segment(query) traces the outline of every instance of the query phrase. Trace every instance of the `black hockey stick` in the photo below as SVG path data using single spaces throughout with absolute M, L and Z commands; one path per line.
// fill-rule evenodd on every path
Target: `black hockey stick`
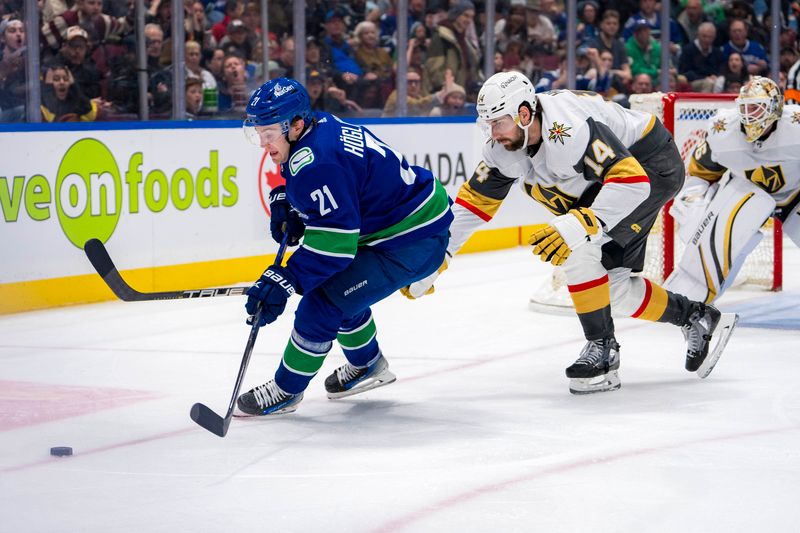
M 233 393 L 230 400 L 226 416 L 223 418 L 202 403 L 196 403 L 191 407 L 190 416 L 192 420 L 205 429 L 220 437 L 225 437 L 232 418 L 234 409 L 257 336 L 260 327 L 259 325 L 262 309 L 260 304 L 256 313 L 252 318 L 252 326 L 240 366 Z M 285 233 L 277 254 L 274 266 L 280 266 L 287 245 L 288 233 Z
M 89 239 L 84 246 L 84 252 L 95 269 L 107 285 L 118 298 L 124 301 L 141 301 L 175 299 L 198 298 L 225 296 L 243 295 L 249 287 L 226 287 L 158 292 L 140 292 L 132 288 L 121 276 L 109 255 L 103 243 L 97 239 Z

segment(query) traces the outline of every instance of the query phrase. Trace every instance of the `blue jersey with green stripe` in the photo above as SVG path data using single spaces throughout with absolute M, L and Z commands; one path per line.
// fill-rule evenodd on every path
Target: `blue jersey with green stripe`
M 328 113 L 316 112 L 316 122 L 291 148 L 288 161 L 281 166 L 281 172 L 286 180 L 286 193 L 289 201 L 300 213 L 306 225 L 303 243 L 288 261 L 287 266 L 305 292 L 315 288 L 332 275 L 344 269 L 354 259 L 358 247 L 369 246 L 378 249 L 404 246 L 416 240 L 442 232 L 453 220 L 449 198 L 443 187 L 428 169 L 410 165 L 401 154 L 384 143 L 365 127 L 349 124 Z

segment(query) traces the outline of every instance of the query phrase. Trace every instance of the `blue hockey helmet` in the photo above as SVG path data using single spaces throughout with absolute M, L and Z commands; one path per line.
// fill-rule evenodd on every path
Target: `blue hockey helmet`
M 243 124 L 247 138 L 256 145 L 260 145 L 259 137 L 254 130 L 256 126 L 264 126 L 274 124 L 279 124 L 284 135 L 288 133 L 290 125 L 295 118 L 302 118 L 305 122 L 306 126 L 310 125 L 313 115 L 309 96 L 304 86 L 294 79 L 282 77 L 266 82 L 252 94 L 246 108 L 247 116 Z

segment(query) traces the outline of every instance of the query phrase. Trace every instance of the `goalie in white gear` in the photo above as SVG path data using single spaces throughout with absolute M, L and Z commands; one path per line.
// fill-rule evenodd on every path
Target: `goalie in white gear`
M 758 244 L 762 237 L 759 229 L 773 213 L 783 224 L 784 233 L 800 246 L 800 105 L 783 105 L 783 96 L 777 85 L 769 78 L 755 77 L 743 86 L 736 101 L 737 108 L 722 110 L 709 120 L 704 141 L 693 152 L 688 167 L 688 178 L 685 186 L 675 199 L 671 212 L 680 226 L 679 236 L 686 246 L 683 256 L 664 286 L 695 299 L 709 303 L 720 297 L 733 282 L 746 257 Z
M 646 279 L 630 274 L 643 268 L 647 235 L 662 206 L 681 188 L 684 178 L 682 160 L 669 133 L 652 114 L 627 110 L 590 92 L 552 91 L 536 95 L 529 80 L 519 72 L 496 73 L 482 86 L 477 103 L 479 122 L 489 138 L 483 149 L 483 159 L 468 182 L 462 186 L 456 198 L 448 255 L 451 259 L 472 233 L 495 214 L 513 184 L 519 180 L 526 194 L 556 215 L 544 228 L 535 232 L 528 241 L 541 259 L 564 267 L 570 293 L 587 341 L 577 361 L 566 370 L 571 392 L 581 394 L 619 388 L 619 346 L 615 338 L 612 312 L 653 321 L 668 322 L 682 327 L 688 342 L 686 368 L 706 377 L 718 359 L 735 322 L 735 316 L 723 317 L 716 309 L 669 292 Z M 430 292 L 437 273 L 408 287 L 404 293 L 412 297 Z M 709 351 L 713 334 L 717 344 Z

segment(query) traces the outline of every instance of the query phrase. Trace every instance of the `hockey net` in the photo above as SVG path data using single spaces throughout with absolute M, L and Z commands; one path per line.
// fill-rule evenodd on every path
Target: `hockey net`
M 736 95 L 689 93 L 654 93 L 645 95 L 631 95 L 631 108 L 650 112 L 656 115 L 673 135 L 685 165 L 695 147 L 704 139 L 706 121 L 723 108 L 733 107 Z M 780 290 L 782 281 L 781 276 L 781 225 L 771 217 L 761 229 L 764 237 L 756 249 L 748 256 L 735 282 L 735 286 L 745 286 L 762 288 L 766 290 Z M 666 207 L 656 221 L 649 235 L 645 265 L 642 275 L 661 284 L 672 271 L 683 250 L 683 246 L 677 237 L 673 220 L 666 212 Z M 535 310 L 558 313 L 571 312 L 572 303 L 566 288 L 566 279 L 561 269 L 556 268 L 551 278 L 530 297 L 530 307 Z

